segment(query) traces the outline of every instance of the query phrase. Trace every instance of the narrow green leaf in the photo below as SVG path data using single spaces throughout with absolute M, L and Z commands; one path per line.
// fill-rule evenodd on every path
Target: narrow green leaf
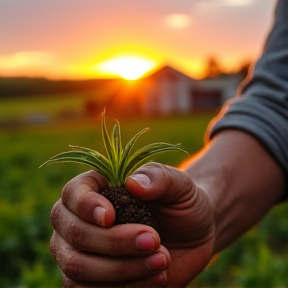
M 98 152 L 92 149 L 84 147 L 77 146 L 71 145 L 68 146 L 74 151 L 80 151 L 88 153 L 93 156 L 99 158 L 104 165 L 108 167 L 110 167 L 110 165 L 109 161 L 105 156 Z
M 144 147 L 132 154 L 131 152 L 135 143 L 141 135 L 148 131 L 150 128 L 145 128 L 136 134 L 132 138 L 125 146 L 123 150 L 122 143 L 120 125 L 118 121 L 114 126 L 110 135 L 108 134 L 105 117 L 105 109 L 101 115 L 101 130 L 104 147 L 107 153 L 107 157 L 94 150 L 84 147 L 69 145 L 72 151 L 59 154 L 51 158 L 39 167 L 47 164 L 58 163 L 64 163 L 68 162 L 84 164 L 89 166 L 104 176 L 110 183 L 110 185 L 114 187 L 123 185 L 130 174 L 142 165 L 150 161 L 156 154 L 167 151 L 179 151 L 187 153 L 177 145 L 170 144 L 161 142 L 150 144 Z
M 187 152 L 179 147 L 179 145 L 177 145 L 161 142 L 156 142 L 158 143 L 153 143 L 146 146 L 137 151 L 132 155 L 131 155 L 127 161 L 124 169 L 125 169 L 123 174 L 124 182 L 126 181 L 126 178 L 138 168 L 142 165 L 149 162 L 154 156 L 160 153 L 170 151 L 179 151 L 183 153 L 187 154 Z
M 149 130 L 149 128 L 144 128 L 132 137 L 129 142 L 128 142 L 124 148 L 122 154 L 122 158 L 119 167 L 119 173 L 120 181 L 121 181 L 124 183 L 125 176 L 124 178 L 124 172 L 127 165 L 126 164 L 127 161 L 130 153 L 135 143 L 140 136 Z
M 78 151 L 70 151 L 68 152 L 64 152 L 54 156 L 39 167 L 41 167 L 47 164 L 56 163 L 72 162 L 77 163 L 83 163 L 93 167 L 95 170 L 104 176 L 109 180 L 112 178 L 111 175 L 109 163 L 108 164 L 108 165 L 102 162 L 100 158 L 98 158 L 93 155 L 84 152 Z
M 77 150 L 89 153 L 89 154 L 94 155 L 97 153 L 100 153 L 92 149 L 84 147 L 72 145 L 69 145 L 69 146 L 71 149 L 76 151 Z
M 116 158 L 118 166 L 121 158 L 122 150 L 121 134 L 120 127 L 120 122 L 119 124 L 118 120 L 113 129 L 112 134 L 111 140 L 114 151 L 114 153 L 117 159 Z
M 105 118 L 105 110 L 104 110 L 101 115 L 101 128 L 103 141 L 105 149 L 107 153 L 109 159 L 112 165 L 111 166 L 113 174 L 114 176 L 115 174 L 115 169 L 116 165 L 115 156 L 115 152 L 113 149 L 111 142 L 111 140 L 107 131 L 106 123 Z
M 49 160 L 58 159 L 56 158 L 63 157 L 70 157 L 81 158 L 86 159 L 90 161 L 95 161 L 95 163 L 108 171 L 109 171 L 110 167 L 110 163 L 108 162 L 106 163 L 102 161 L 102 156 L 105 157 L 99 153 L 97 153 L 101 156 L 99 157 L 96 155 L 92 155 L 92 154 L 81 151 L 66 151 L 68 152 L 63 152 L 50 158 Z

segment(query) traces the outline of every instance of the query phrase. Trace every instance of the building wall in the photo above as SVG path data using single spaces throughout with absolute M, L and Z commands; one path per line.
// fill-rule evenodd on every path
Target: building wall
M 150 116 L 152 115 L 161 116 L 177 114 L 184 114 L 198 112 L 214 111 L 220 107 L 228 99 L 235 96 L 237 88 L 243 79 L 240 73 L 227 75 L 199 80 L 192 79 L 179 71 L 167 66 L 148 77 L 136 82 L 132 90 L 131 86 L 127 91 L 124 86 L 110 98 L 109 106 L 113 107 L 119 113 L 129 116 L 137 117 L 142 115 L 145 116 Z M 124 99 L 125 101 L 119 102 L 119 99 Z

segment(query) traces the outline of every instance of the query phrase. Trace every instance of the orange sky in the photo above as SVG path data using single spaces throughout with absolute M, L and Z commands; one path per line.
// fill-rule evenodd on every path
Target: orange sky
M 124 74 L 134 76 L 156 68 L 168 64 L 193 77 L 201 77 L 205 68 L 205 61 L 212 56 L 217 58 L 225 69 L 236 69 L 242 61 L 254 59 L 260 54 L 266 36 L 272 23 L 275 0 L 143 0 L 139 1 L 131 0 L 87 0 L 83 1 L 75 0 L 0 0 L 0 76 L 32 76 L 56 78 L 79 78 L 112 77 Z

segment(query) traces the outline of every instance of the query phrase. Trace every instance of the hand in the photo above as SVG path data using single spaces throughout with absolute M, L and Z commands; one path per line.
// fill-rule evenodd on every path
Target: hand
M 156 163 L 152 163 L 139 168 L 127 181 L 126 186 L 134 195 L 144 200 L 151 201 L 151 208 L 154 216 L 159 226 L 159 233 L 161 238 L 161 242 L 168 250 L 172 260 L 169 268 L 167 271 L 168 278 L 167 287 L 185 287 L 196 276 L 203 270 L 210 261 L 213 255 L 214 233 L 213 211 L 211 203 L 206 193 L 200 187 L 196 185 L 186 173 L 174 168 Z
M 115 211 L 109 201 L 96 192 L 108 186 L 106 180 L 96 172 L 90 171 L 76 177 L 66 184 L 63 190 L 62 197 L 54 206 L 51 215 L 51 221 L 55 230 L 51 240 L 51 251 L 63 272 L 65 276 L 63 277 L 65 287 L 72 287 L 75 283 L 84 285 L 83 283 L 94 285 L 88 287 L 114 287 L 120 283 L 125 287 L 159 287 L 159 284 L 165 284 L 169 287 L 185 287 L 196 275 L 200 273 L 211 259 L 213 246 L 213 211 L 207 195 L 198 187 L 194 184 L 186 173 L 174 168 L 155 163 L 151 163 L 138 169 L 127 181 L 126 186 L 135 196 L 149 202 L 152 212 L 156 219 L 159 226 L 159 234 L 151 227 L 138 224 L 129 224 L 112 226 L 115 218 Z

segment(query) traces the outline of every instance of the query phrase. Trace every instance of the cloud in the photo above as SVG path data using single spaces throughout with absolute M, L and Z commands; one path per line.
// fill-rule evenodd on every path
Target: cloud
M 190 25 L 191 21 L 190 17 L 188 15 L 184 14 L 169 14 L 171 15 L 167 15 L 164 19 L 165 24 L 169 27 L 174 28 L 184 28 Z
M 215 8 L 228 7 L 234 7 L 247 6 L 252 5 L 256 1 L 258 0 L 207 0 L 205 1 L 201 0 L 203 1 L 198 1 L 196 4 L 196 10 L 202 12 L 210 11 L 211 10 Z
M 219 5 L 226 6 L 245 6 L 253 4 L 254 0 L 219 0 L 215 2 L 219 2 Z
M 55 56 L 53 53 L 40 51 L 20 51 L 13 54 L 7 55 L 0 55 L 0 65 L 1 69 L 9 70 L 22 69 L 22 68 L 50 66 L 54 64 L 55 62 Z

